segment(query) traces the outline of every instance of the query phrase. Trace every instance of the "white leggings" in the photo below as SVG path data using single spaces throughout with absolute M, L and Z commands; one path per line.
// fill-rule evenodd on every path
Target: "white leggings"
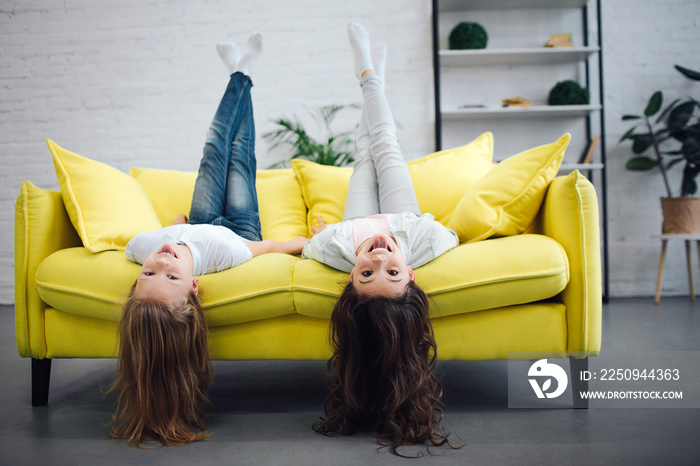
M 410 212 L 420 216 L 420 211 L 409 173 L 399 144 L 393 117 L 380 78 L 373 73 L 361 79 L 360 84 L 363 93 L 364 103 L 356 140 L 357 147 L 354 170 L 349 185 L 343 220 L 367 217 L 371 215 Z

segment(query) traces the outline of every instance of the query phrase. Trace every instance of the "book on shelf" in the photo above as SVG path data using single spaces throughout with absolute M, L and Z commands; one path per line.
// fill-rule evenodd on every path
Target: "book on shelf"
M 593 155 L 595 151 L 597 145 L 601 135 L 597 135 L 592 138 L 587 147 L 583 152 L 580 157 L 578 163 L 581 164 L 587 164 L 591 163 Z
M 571 39 L 571 34 L 557 34 L 553 35 L 545 45 L 545 47 L 556 47 L 573 46 Z
M 503 107 L 528 107 L 530 106 L 530 102 L 526 99 L 522 97 L 517 97 L 515 98 L 503 99 L 501 102 Z

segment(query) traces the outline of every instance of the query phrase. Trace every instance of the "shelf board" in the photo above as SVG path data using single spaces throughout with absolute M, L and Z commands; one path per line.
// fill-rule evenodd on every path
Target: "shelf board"
M 589 0 L 468 0 L 438 0 L 438 11 L 478 10 L 520 9 L 580 8 L 587 4 Z
M 439 50 L 440 66 L 475 66 L 507 64 L 519 65 L 573 63 L 584 61 L 601 49 L 596 46 L 590 47 L 513 48 L 501 49 L 459 50 Z
M 595 170 L 602 170 L 604 166 L 602 163 L 590 163 L 586 164 L 576 163 L 567 164 L 565 163 L 560 166 L 559 172 L 570 172 L 576 170 L 582 171 Z
M 584 116 L 590 113 L 601 109 L 600 105 L 592 104 L 594 105 L 564 105 L 560 106 L 538 105 L 527 107 L 495 107 L 452 109 L 444 110 L 442 113 L 443 120 L 456 120 L 485 117 L 525 117 L 529 116 L 574 117 Z

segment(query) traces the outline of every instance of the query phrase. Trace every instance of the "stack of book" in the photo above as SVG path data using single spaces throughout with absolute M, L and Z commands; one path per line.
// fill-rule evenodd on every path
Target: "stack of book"
M 545 47 L 553 47 L 572 46 L 571 38 L 571 34 L 556 34 L 551 36 L 550 40 L 545 44 Z
M 501 102 L 503 107 L 528 107 L 530 106 L 530 102 L 526 99 L 521 97 L 515 97 L 517 98 L 503 99 Z

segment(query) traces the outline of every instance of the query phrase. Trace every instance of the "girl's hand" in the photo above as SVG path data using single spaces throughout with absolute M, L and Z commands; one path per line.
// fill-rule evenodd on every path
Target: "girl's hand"
M 188 217 L 184 214 L 179 214 L 174 220 L 172 223 L 172 225 L 183 224 L 187 223 L 188 219 Z
M 302 250 L 305 245 L 309 240 L 309 238 L 300 236 L 295 238 L 291 240 L 286 243 L 287 247 L 285 252 L 293 255 L 297 255 L 301 254 Z
M 254 257 L 268 253 L 281 253 L 295 255 L 301 254 L 303 248 L 310 238 L 300 236 L 285 242 L 279 242 L 274 240 L 252 241 L 244 241 L 244 243 L 251 251 Z
M 314 225 L 311 226 L 312 232 L 312 237 L 316 235 L 322 231 L 326 228 L 326 225 L 320 215 L 317 217 L 319 224 L 319 228 Z

